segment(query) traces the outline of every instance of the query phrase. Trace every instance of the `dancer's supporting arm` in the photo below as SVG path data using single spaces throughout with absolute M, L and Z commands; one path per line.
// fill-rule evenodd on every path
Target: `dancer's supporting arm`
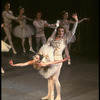
M 47 62 L 43 63 L 44 62 L 39 63 L 39 66 L 45 67 L 46 66 L 59 63 L 67 61 L 70 57 L 71 56 L 65 58 L 65 59 L 54 61 Z

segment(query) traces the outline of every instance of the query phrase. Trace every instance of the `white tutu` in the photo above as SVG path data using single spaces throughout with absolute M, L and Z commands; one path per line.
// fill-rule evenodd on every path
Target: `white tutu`
M 54 61 L 54 48 L 53 47 L 48 45 L 49 44 L 44 44 L 40 49 L 38 53 L 44 56 L 43 61 L 42 59 L 43 62 Z M 53 64 L 49 66 L 46 66 L 46 67 L 39 70 L 39 72 L 43 77 L 47 79 L 48 78 L 54 74 L 54 73 L 58 71 L 60 65 L 62 65 L 62 63 L 58 63 L 60 64 Z
M 53 64 L 49 66 L 45 66 L 47 67 L 41 69 L 40 71 L 39 69 L 39 72 L 43 77 L 47 79 L 51 76 L 55 74 L 57 71 L 61 69 L 62 65 L 62 63 L 57 63 L 59 64 Z
M 11 46 L 6 43 L 2 40 L 1 41 L 1 52 L 8 52 L 11 48 Z
M 20 38 L 24 38 L 29 37 L 35 34 L 35 29 L 29 25 L 25 24 L 27 25 L 20 25 L 16 26 L 13 30 L 13 35 Z
M 50 61 L 54 61 L 54 48 L 53 47 L 48 45 L 49 44 L 45 44 L 39 49 L 38 53 L 44 56 L 43 61 L 43 62 Z

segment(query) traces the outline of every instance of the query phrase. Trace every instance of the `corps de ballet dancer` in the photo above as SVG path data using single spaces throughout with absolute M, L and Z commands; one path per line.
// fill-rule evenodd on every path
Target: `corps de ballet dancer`
M 35 52 L 32 47 L 32 37 L 35 33 L 35 31 L 34 27 L 29 26 L 31 25 L 26 24 L 26 20 L 34 21 L 30 18 L 29 18 L 24 15 L 24 8 L 20 6 L 19 9 L 19 17 L 23 19 L 18 20 L 19 23 L 20 24 L 13 29 L 13 34 L 14 36 L 19 38 L 23 40 L 22 41 L 23 52 L 26 52 L 25 45 L 25 38 L 28 38 L 29 40 L 29 47 L 30 47 L 29 51 L 33 52 L 34 54 Z
M 68 12 L 64 11 L 62 11 L 62 15 L 63 19 L 61 20 L 60 21 L 60 25 L 62 26 L 67 30 L 66 33 L 70 31 L 69 28 L 70 30 L 70 25 L 75 23 L 75 21 L 69 20 L 68 19 L 69 15 Z M 74 34 L 69 44 L 68 45 L 68 49 L 70 49 L 71 45 L 71 43 L 75 42 L 76 38 L 76 36 Z M 89 18 L 84 18 L 80 20 L 79 19 L 78 24 L 79 24 L 86 20 L 87 21 L 89 21 Z
M 2 15 L 4 22 L 2 25 L 3 28 L 6 34 L 6 38 L 5 36 L 4 40 L 6 42 L 8 38 L 9 44 L 10 44 L 14 54 L 18 54 L 17 53 L 13 45 L 11 34 L 12 30 L 12 22 L 11 24 L 12 20 L 15 20 L 16 21 L 20 19 L 20 17 L 16 17 L 14 16 L 12 11 L 10 9 L 10 3 L 8 2 L 6 2 L 4 6 L 4 10 L 5 9 L 2 13 Z
M 66 30 L 66 34 L 68 34 L 70 30 L 70 25 L 75 23 L 75 21 L 69 20 L 68 21 L 69 16 L 68 12 L 64 11 L 62 11 L 62 15 L 63 19 L 58 21 L 60 21 L 60 26 L 63 26 Z M 66 54 L 66 50 L 68 46 L 69 51 L 71 47 L 71 44 L 75 42 L 76 38 L 76 36 L 74 34 L 70 42 L 68 43 L 66 49 L 65 47 L 65 52 L 64 57 Z M 78 24 L 86 20 L 87 20 L 88 22 L 89 18 L 84 18 L 80 20 L 79 19 Z M 68 60 L 68 65 L 72 64 L 71 63 L 71 59 Z
M 39 11 L 36 13 L 35 20 L 33 22 L 34 27 L 35 25 L 36 31 L 36 40 L 37 48 L 36 46 L 37 51 L 38 51 L 40 47 L 40 43 L 42 43 L 42 45 L 46 43 L 46 38 L 44 30 L 45 27 L 55 28 L 55 24 L 48 24 L 47 21 L 41 19 L 42 15 L 42 13 L 43 12 Z

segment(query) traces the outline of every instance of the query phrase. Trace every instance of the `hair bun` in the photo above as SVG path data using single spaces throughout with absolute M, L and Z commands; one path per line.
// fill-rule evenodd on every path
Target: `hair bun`
M 25 7 L 19 6 L 18 10 L 22 9 L 23 8 Z
M 65 13 L 69 13 L 65 11 L 61 11 L 63 12 L 60 14 L 64 15 Z

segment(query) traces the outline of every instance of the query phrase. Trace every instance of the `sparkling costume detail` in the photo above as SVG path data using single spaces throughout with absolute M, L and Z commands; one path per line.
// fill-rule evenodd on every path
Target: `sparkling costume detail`
M 48 55 L 48 58 L 45 58 L 44 56 L 43 60 L 44 62 L 49 61 L 62 60 L 63 59 L 62 54 L 63 50 L 65 49 L 66 43 L 69 43 L 72 37 L 75 33 L 76 29 L 78 23 L 76 21 L 73 27 L 72 31 L 70 31 L 70 35 L 68 34 L 69 35 L 64 35 L 64 37 L 63 38 L 59 40 L 54 40 L 56 39 L 52 37 L 52 36 L 48 39 L 47 44 L 43 45 L 39 51 L 40 54 L 43 54 Z M 46 67 L 39 70 L 40 74 L 46 78 L 46 79 L 53 75 L 59 70 L 61 69 L 62 65 L 62 63 L 57 63 L 59 64 L 53 64 L 49 66 L 46 66 Z

